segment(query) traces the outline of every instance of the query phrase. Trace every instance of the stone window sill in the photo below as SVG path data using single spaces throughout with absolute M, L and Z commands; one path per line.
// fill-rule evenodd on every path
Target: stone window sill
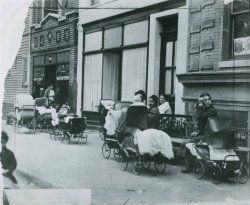
M 225 68 L 229 68 L 242 67 L 240 68 L 246 67 L 250 67 L 250 60 L 231 60 L 227 61 L 223 61 L 219 62 L 218 66 L 220 66 L 218 67 L 222 69 Z

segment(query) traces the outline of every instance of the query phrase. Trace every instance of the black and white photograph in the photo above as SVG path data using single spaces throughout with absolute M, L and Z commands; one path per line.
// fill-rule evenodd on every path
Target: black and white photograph
M 250 0 L 0 0 L 0 78 L 0 101 L 1 153 L 0 201 L 4 205 L 166 205 L 250 205 L 250 6 Z

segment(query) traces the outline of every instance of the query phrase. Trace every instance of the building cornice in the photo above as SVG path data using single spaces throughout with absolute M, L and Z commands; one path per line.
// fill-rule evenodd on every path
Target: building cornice
M 245 83 L 245 82 L 249 83 L 250 81 L 250 71 L 246 71 L 242 72 L 243 71 L 239 71 L 233 70 L 235 71 L 223 71 L 203 72 L 193 72 L 181 74 L 177 74 L 178 79 L 180 83 L 186 84 L 199 83 Z

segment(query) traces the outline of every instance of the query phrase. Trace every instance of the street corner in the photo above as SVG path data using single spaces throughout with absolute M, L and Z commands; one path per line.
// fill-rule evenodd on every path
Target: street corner
M 69 205 L 90 205 L 91 203 L 91 190 L 89 189 L 24 189 L 20 190 L 14 189 L 5 189 L 3 199 L 4 205 L 45 205 L 43 204 L 50 205 L 62 205 L 60 204 Z

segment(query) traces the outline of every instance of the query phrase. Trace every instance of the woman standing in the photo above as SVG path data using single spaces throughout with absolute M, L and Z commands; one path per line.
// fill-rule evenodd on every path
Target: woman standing
M 148 98 L 148 128 L 152 128 L 157 129 L 159 128 L 159 118 L 160 120 L 159 110 L 157 106 L 158 98 L 156 95 L 153 95 Z
M 167 100 L 167 96 L 165 94 L 161 94 L 160 97 L 160 104 L 158 108 L 159 109 L 159 113 L 162 114 L 172 114 L 170 106 Z

